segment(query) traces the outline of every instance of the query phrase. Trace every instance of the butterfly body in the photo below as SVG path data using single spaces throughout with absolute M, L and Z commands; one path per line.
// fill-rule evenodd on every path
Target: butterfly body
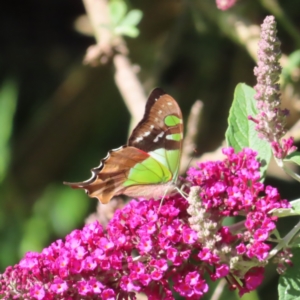
M 133 131 L 128 141 L 128 144 L 117 149 L 111 150 L 105 158 L 101 160 L 99 167 L 92 169 L 92 176 L 89 180 L 78 183 L 65 183 L 74 188 L 81 188 L 85 189 L 89 196 L 97 198 L 102 203 L 108 203 L 113 196 L 124 194 L 133 197 L 143 197 L 147 199 L 152 198 L 156 199 L 164 195 L 166 191 L 176 183 L 179 171 L 181 155 L 183 134 L 183 124 L 181 111 L 176 101 L 162 90 L 158 88 L 153 90 L 148 99 L 146 106 L 144 117 L 139 123 Z

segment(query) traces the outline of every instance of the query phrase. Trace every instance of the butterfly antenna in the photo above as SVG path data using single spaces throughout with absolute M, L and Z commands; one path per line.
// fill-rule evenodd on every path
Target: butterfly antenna
M 190 157 L 190 159 L 187 165 L 186 170 L 186 172 L 189 168 L 193 159 L 195 159 L 194 155 L 193 157 Z M 198 152 L 196 148 L 193 149 L 194 154 L 198 154 Z

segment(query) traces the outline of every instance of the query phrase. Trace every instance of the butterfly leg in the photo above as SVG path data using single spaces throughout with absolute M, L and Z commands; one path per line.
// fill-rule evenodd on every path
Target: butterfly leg
M 175 188 L 178 193 L 185 199 L 187 200 L 188 194 L 183 191 L 183 190 L 185 187 L 185 185 L 183 184 L 180 189 L 176 186 Z
M 158 209 L 158 213 L 159 212 L 162 206 L 164 200 L 169 191 L 170 188 L 174 188 L 175 187 L 171 185 L 167 187 L 164 193 L 162 198 L 161 199 L 160 204 Z

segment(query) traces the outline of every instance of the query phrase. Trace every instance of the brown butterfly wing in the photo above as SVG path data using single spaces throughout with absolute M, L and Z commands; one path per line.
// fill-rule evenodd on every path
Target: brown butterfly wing
M 121 194 L 127 189 L 122 185 L 127 179 L 128 173 L 133 166 L 149 157 L 148 154 L 134 147 L 123 146 L 117 149 L 111 150 L 108 154 L 106 158 L 102 159 L 99 167 L 92 169 L 92 177 L 87 181 L 76 183 L 72 183 L 64 182 L 73 188 L 83 188 L 90 197 L 98 198 L 99 201 L 104 204 L 109 202 L 113 196 Z
M 160 88 L 155 88 L 149 96 L 146 106 L 145 113 L 142 119 L 133 131 L 129 139 L 128 144 L 129 146 L 133 146 L 147 152 L 154 151 L 157 149 L 163 148 L 167 150 L 172 150 L 181 149 L 182 145 L 182 140 L 180 141 L 171 140 L 166 138 L 169 134 L 183 133 L 183 123 L 170 127 L 165 124 L 165 117 L 168 116 L 173 115 L 182 120 L 182 114 L 179 106 L 175 100 L 171 96 L 167 94 Z

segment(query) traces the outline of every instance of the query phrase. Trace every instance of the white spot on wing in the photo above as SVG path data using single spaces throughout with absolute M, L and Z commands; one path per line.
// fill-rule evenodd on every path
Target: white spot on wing
M 151 125 L 150 128 L 153 129 L 154 127 L 154 125 Z
M 137 137 L 135 141 L 138 142 L 142 141 L 143 139 L 143 137 Z
M 146 132 L 145 132 L 143 136 L 145 137 L 150 135 L 151 133 L 152 132 L 148 131 Z
M 158 114 L 162 114 L 162 111 L 160 110 L 159 109 Z
M 159 141 L 159 139 L 163 137 L 164 133 L 165 132 L 162 132 L 158 134 L 153 141 L 154 143 L 155 141 L 155 143 Z
M 166 139 L 169 140 L 176 140 L 174 139 L 172 134 L 168 135 L 166 135 Z M 181 132 L 180 135 L 181 139 L 183 139 L 183 135 Z
M 170 107 L 172 104 L 172 102 L 167 102 L 167 103 Z

